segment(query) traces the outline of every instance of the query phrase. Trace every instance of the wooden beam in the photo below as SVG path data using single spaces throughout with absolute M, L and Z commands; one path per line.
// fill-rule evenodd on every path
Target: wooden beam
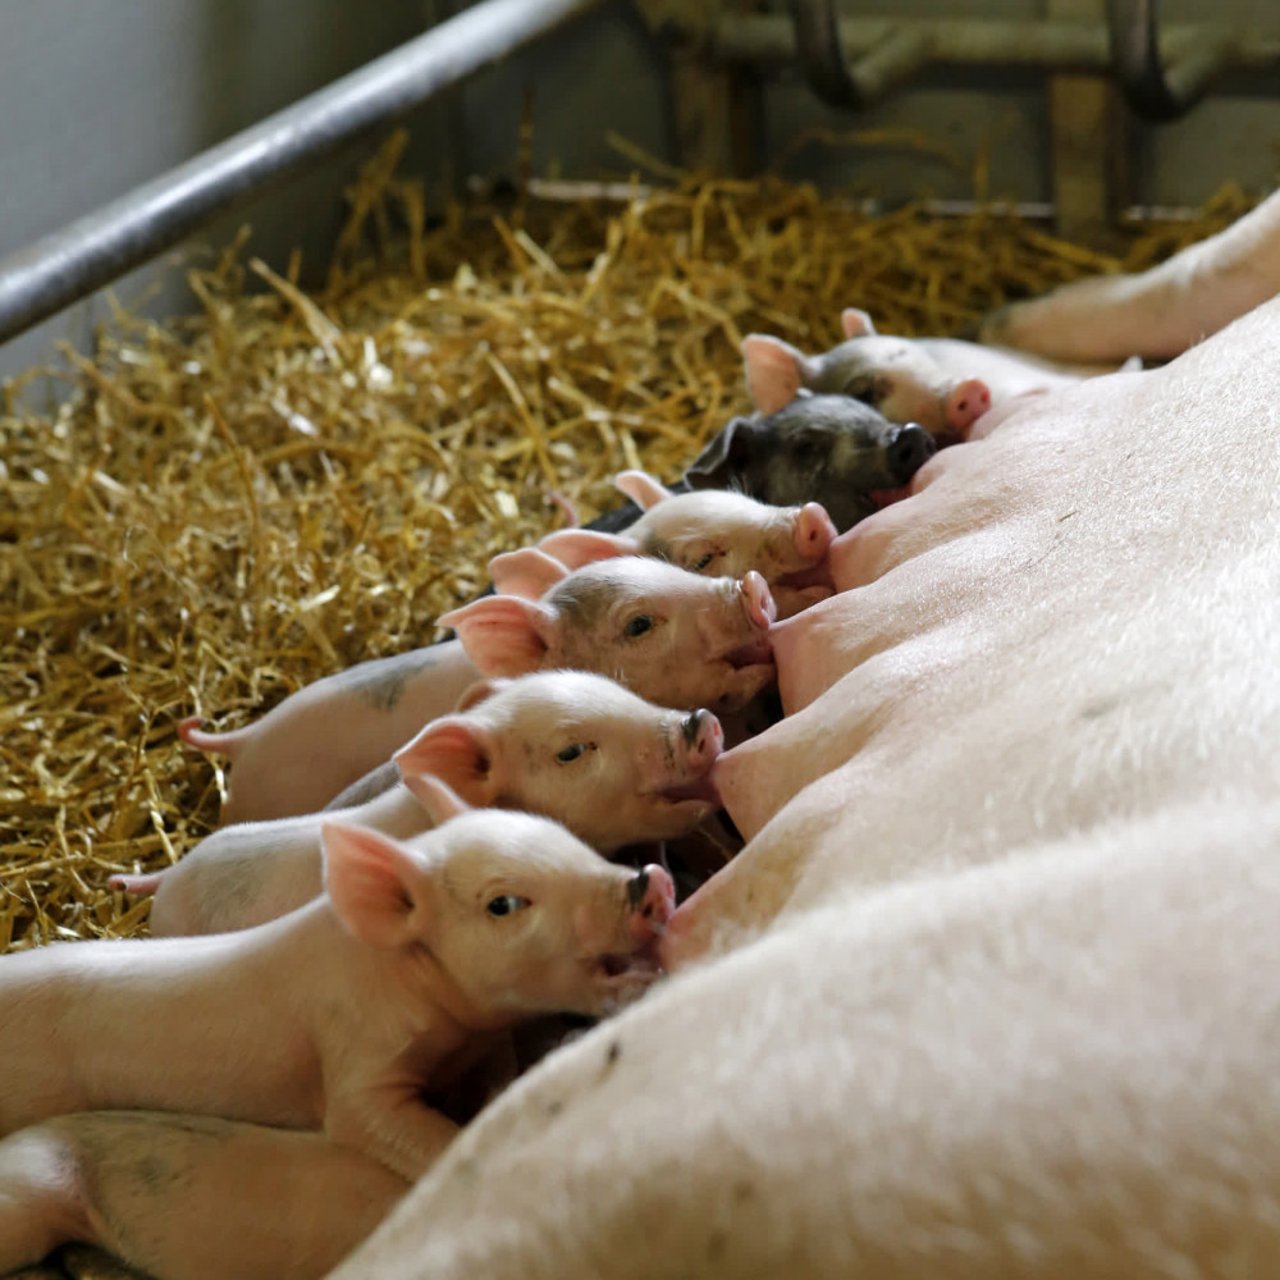
M 1051 187 L 1059 235 L 1104 247 L 1114 239 L 1116 213 L 1128 196 L 1128 154 L 1127 119 L 1115 89 L 1108 78 L 1098 75 L 1061 73 L 1048 77 Z M 1047 17 L 1100 24 L 1106 24 L 1105 0 L 1047 0 Z

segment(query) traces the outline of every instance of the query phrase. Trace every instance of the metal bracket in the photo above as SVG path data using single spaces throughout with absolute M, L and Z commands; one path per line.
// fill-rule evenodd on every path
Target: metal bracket
M 1182 57 L 1164 64 L 1159 45 L 1158 0 L 1108 0 L 1108 25 L 1112 65 L 1121 91 L 1134 112 L 1144 119 L 1159 122 L 1176 120 L 1187 113 L 1202 97 L 1212 79 L 1224 68 L 1233 49 L 1231 40 L 1204 32 L 1205 39 L 1183 42 Z
M 869 106 L 868 96 L 857 81 L 842 48 L 834 0 L 789 0 L 798 57 L 809 86 L 820 100 L 832 106 L 856 110 Z
M 882 99 L 894 87 L 908 79 L 928 63 L 935 53 L 931 28 L 924 24 L 895 25 L 852 66 L 846 57 L 841 44 L 838 17 L 834 0 L 789 0 L 798 56 L 812 91 L 826 104 L 847 109 L 862 109 Z
M 1109 61 L 1126 101 L 1136 114 L 1149 121 L 1170 121 L 1183 116 L 1201 99 L 1213 79 L 1240 54 L 1239 39 L 1219 25 L 1202 24 L 1182 25 L 1164 41 L 1164 61 L 1158 36 L 1158 0 L 1108 0 Z M 890 89 L 908 79 L 935 58 L 938 23 L 895 22 L 853 63 L 842 46 L 836 0 L 789 0 L 796 54 L 812 92 L 827 105 L 853 110 L 863 109 L 881 100 Z M 1080 28 L 1082 39 L 1089 28 Z

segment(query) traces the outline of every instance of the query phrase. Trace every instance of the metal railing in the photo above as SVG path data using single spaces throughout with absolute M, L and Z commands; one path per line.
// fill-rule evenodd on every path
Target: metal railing
M 1280 74 L 1280 39 L 1235 30 L 1215 20 L 1173 24 L 1161 32 L 1157 0 L 1108 0 L 1107 24 L 1054 20 L 993 20 L 970 18 L 840 18 L 835 0 L 789 0 L 790 16 L 724 14 L 689 31 L 710 59 L 758 66 L 799 64 L 814 94 L 829 105 L 854 109 L 873 105 L 923 71 L 942 67 L 1029 68 L 1058 72 L 1112 72 L 1123 96 L 1137 115 L 1149 120 L 1170 121 L 1190 110 L 1220 74 L 1228 70 Z
M 484 0 L 389 53 L 200 154 L 162 176 L 0 261 L 0 343 L 87 295 L 169 247 L 218 214 L 259 193 L 268 183 L 327 155 L 342 144 L 400 114 L 598 4 L 601 0 Z

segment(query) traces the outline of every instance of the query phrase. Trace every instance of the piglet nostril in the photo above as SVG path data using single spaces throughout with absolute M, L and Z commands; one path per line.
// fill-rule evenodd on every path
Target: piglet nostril
M 634 910 L 639 909 L 644 902 L 649 883 L 649 874 L 647 870 L 642 870 L 636 874 L 628 884 L 627 892 L 629 905 Z M 644 914 L 648 914 L 647 906 Z
M 907 424 L 896 432 L 887 449 L 887 456 L 894 473 L 901 483 L 905 483 L 933 453 L 936 447 L 928 432 L 916 424 Z
M 979 378 L 970 378 L 953 387 L 943 400 L 943 415 L 947 426 L 954 431 L 963 431 L 968 427 L 990 407 L 990 391 L 986 384 Z
M 693 746 L 697 740 L 701 729 L 703 718 L 708 714 L 702 708 L 691 712 L 682 723 L 682 732 L 684 740 L 687 746 Z
M 675 909 L 675 888 L 669 872 L 657 864 L 649 864 L 633 879 L 627 891 L 634 911 L 630 918 L 629 931 L 632 938 L 638 942 L 647 942 L 661 935 Z
M 820 503 L 812 502 L 804 505 L 801 509 L 797 520 L 795 545 L 800 554 L 815 556 L 824 552 L 836 535 L 836 530 L 825 508 Z
M 748 616 L 752 624 L 757 629 L 767 631 L 777 616 L 776 606 L 765 580 L 757 571 L 751 569 L 739 583 L 739 590 L 746 603 Z

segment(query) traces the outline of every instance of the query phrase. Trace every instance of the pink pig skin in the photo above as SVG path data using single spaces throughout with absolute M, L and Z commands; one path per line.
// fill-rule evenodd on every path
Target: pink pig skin
M 20 1131 L 0 1142 L 0 1274 L 36 1264 L 57 1246 L 73 1241 L 97 1245 L 158 1280 L 319 1280 L 365 1238 L 409 1188 L 410 1183 L 367 1155 L 315 1133 L 290 1131 L 201 1116 L 113 1110 L 61 1116 Z
M 704 575 L 740 578 L 753 569 L 763 575 L 777 606 L 779 618 L 787 618 L 833 593 L 826 562 L 827 550 L 837 533 L 825 509 L 814 501 L 798 507 L 775 507 L 730 490 L 709 489 L 686 493 L 673 493 L 643 471 L 625 471 L 616 476 L 615 485 L 643 509 L 643 514 L 621 535 L 587 530 L 561 530 L 542 539 L 538 547 L 572 568 L 621 554 L 654 556 L 683 569 Z
M 456 640 L 388 658 L 373 660 L 306 685 L 252 724 L 226 733 L 210 733 L 200 729 L 198 717 L 181 722 L 180 737 L 198 749 L 225 755 L 234 763 L 222 820 L 227 824 L 291 816 L 316 811 L 349 785 L 389 758 L 390 754 L 431 719 L 452 710 L 462 693 L 480 677 Z
M 368 1153 L 405 1178 L 417 1177 L 451 1140 L 456 1126 L 421 1101 L 421 1088 L 446 1084 L 493 1045 L 496 1033 L 532 1014 L 561 1010 L 598 1015 L 642 991 L 655 974 L 649 946 L 675 906 L 670 876 L 656 866 L 635 874 L 609 864 L 558 825 L 540 817 L 495 810 L 469 811 L 445 785 L 437 783 L 433 816 L 443 825 L 408 846 L 362 828 L 333 823 L 324 828 L 326 895 L 280 920 L 245 932 L 203 938 L 61 944 L 0 959 L 0 1005 L 5 1011 L 5 1041 L 0 1060 L 0 1135 L 61 1113 L 118 1108 L 192 1112 L 291 1128 L 322 1129 L 335 1141 Z
M 1004 344 L 1056 360 L 1093 361 L 1126 358 L 1135 354 L 1155 360 L 1171 360 L 1280 291 L 1280 192 L 1275 192 L 1220 233 L 1191 245 L 1142 273 L 1092 276 L 1063 286 L 1044 296 L 1004 307 L 985 318 L 981 334 L 983 342 Z
M 892 422 L 920 424 L 943 444 L 966 439 L 974 423 L 994 405 L 1024 395 L 1071 385 L 1087 376 L 1111 370 L 1101 367 L 1055 365 L 1037 357 L 953 339 L 939 338 L 912 339 L 878 334 L 868 313 L 849 307 L 841 315 L 846 342 L 824 353 L 810 357 L 779 338 L 754 333 L 742 341 L 748 386 L 757 408 L 766 414 L 782 407 L 803 391 L 851 395 L 871 405 Z
M 539 670 L 569 668 L 604 673 L 657 704 L 682 709 L 738 710 L 774 681 L 767 631 L 777 612 L 765 581 L 753 571 L 740 580 L 702 578 L 667 565 L 629 556 L 613 564 L 590 565 L 573 575 L 559 562 L 533 549 L 497 557 L 492 566 L 500 591 L 513 590 L 535 598 L 486 597 L 438 619 L 441 626 L 458 624 L 460 640 L 361 665 L 302 689 L 255 724 L 227 735 L 207 735 L 185 722 L 181 736 L 199 748 L 232 755 L 232 789 L 222 817 L 227 824 L 314 812 L 381 763 L 428 721 L 449 711 L 479 675 L 515 676 Z M 645 619 L 645 632 L 632 634 L 639 619 Z
M 724 741 L 718 718 L 703 709 L 685 713 L 655 706 L 604 677 L 581 672 L 556 671 L 485 682 L 467 691 L 466 710 L 434 720 L 395 756 L 400 771 L 390 789 L 357 806 L 305 816 L 224 827 L 205 839 L 173 867 L 146 875 L 113 877 L 112 885 L 133 892 L 156 892 L 150 924 L 154 936 L 191 935 L 249 928 L 295 910 L 322 891 L 321 830 L 331 817 L 371 828 L 401 840 L 428 830 L 432 820 L 416 793 L 425 776 L 442 779 L 469 804 L 519 809 L 553 818 L 600 852 L 609 853 L 626 844 L 673 839 L 694 829 L 720 807 L 709 773 Z
M 776 679 L 767 633 L 777 611 L 764 579 L 753 570 L 740 580 L 702 577 L 656 560 L 628 555 L 592 563 L 571 572 L 562 563 L 534 547 L 495 557 L 488 567 L 501 594 L 474 602 L 441 617 L 440 624 L 455 627 L 470 659 L 489 675 L 515 675 L 532 669 L 561 667 L 607 673 L 641 696 L 671 708 L 709 707 L 718 713 L 741 709 Z

